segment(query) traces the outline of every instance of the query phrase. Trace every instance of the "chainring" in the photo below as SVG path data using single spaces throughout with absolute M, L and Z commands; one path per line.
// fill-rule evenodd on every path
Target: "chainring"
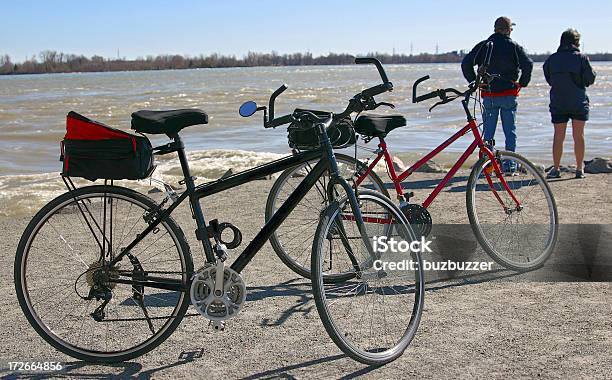
M 411 226 L 414 230 L 416 234 L 420 236 L 427 237 L 430 233 L 432 229 L 432 219 L 430 214 L 427 209 L 422 206 L 418 204 L 406 204 L 400 207 Z
M 197 271 L 193 276 L 190 291 L 191 302 L 198 312 L 208 319 L 214 321 L 222 321 L 236 316 L 243 306 L 246 299 L 246 286 L 240 274 L 228 267 L 224 267 L 224 279 L 223 294 L 217 298 L 214 294 L 216 271 L 217 269 L 215 265 L 208 265 Z

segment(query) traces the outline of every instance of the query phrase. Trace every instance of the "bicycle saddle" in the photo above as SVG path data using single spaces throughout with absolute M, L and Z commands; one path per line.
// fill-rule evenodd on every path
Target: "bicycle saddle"
M 377 137 L 384 137 L 392 130 L 406 125 L 406 119 L 400 115 L 362 115 L 357 118 L 354 124 L 356 132 L 364 136 Z
M 146 110 L 142 110 L 132 113 L 131 128 L 138 132 L 152 134 L 161 134 L 174 135 L 184 128 L 194 125 L 204 124 L 208 124 L 208 116 L 204 111 L 197 109 L 179 109 L 177 110 L 156 111 Z

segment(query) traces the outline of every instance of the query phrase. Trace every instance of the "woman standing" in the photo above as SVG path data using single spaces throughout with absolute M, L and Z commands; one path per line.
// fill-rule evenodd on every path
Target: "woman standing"
M 594 83 L 596 74 L 593 70 L 587 56 L 582 54 L 579 49 L 580 43 L 580 35 L 574 28 L 562 32 L 559 49 L 547 59 L 543 67 L 546 80 L 551 87 L 550 94 L 550 110 L 552 122 L 554 126 L 553 156 L 554 166 L 548 173 L 547 178 L 560 178 L 559 168 L 563 150 L 563 145 L 568 121 L 572 118 L 572 133 L 574 141 L 574 149 L 576 160 L 576 178 L 584 178 L 583 169 L 584 151 L 585 153 L 584 128 L 589 115 L 589 99 L 586 93 L 586 88 Z

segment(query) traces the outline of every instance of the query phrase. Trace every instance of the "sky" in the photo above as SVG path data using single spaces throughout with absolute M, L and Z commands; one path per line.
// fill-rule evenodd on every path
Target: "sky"
M 204 1 L 180 0 L 85 1 L 81 0 L 29 1 L 1 0 L 0 5 L 0 54 L 8 54 L 17 63 L 46 49 L 89 56 L 100 55 L 107 58 L 120 56 L 131 59 L 141 56 L 164 54 L 205 55 L 216 53 L 241 57 L 249 51 L 287 53 L 307 51 L 319 56 L 330 52 L 356 54 L 374 52 L 414 54 L 439 51 L 468 50 L 477 42 L 492 33 L 495 18 L 502 15 L 509 16 L 516 24 L 512 37 L 532 53 L 543 53 L 556 50 L 561 32 L 569 27 L 577 28 L 583 36 L 583 50 L 588 53 L 612 51 L 612 1 L 576 0 L 538 1 L 533 0 L 471 1 L 311 0 Z

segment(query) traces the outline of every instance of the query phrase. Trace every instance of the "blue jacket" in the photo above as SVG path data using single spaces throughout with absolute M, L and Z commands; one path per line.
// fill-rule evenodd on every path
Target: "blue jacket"
M 463 74 L 465 78 L 469 83 L 476 79 L 476 75 L 474 71 L 474 66 L 481 66 L 484 62 L 486 50 L 484 46 L 486 42 L 493 41 L 493 49 L 490 64 L 488 71 L 491 74 L 499 74 L 501 78 L 496 78 L 489 84 L 491 92 L 503 92 L 517 88 L 514 82 L 518 81 L 521 87 L 525 87 L 529 84 L 533 67 L 533 63 L 527 55 L 522 47 L 508 36 L 499 33 L 495 33 L 486 40 L 479 42 L 464 58 L 461 65 Z M 519 76 L 519 68 L 520 70 L 520 79 Z
M 546 80 L 551 87 L 550 94 L 550 111 L 554 113 L 579 113 L 588 112 L 589 108 L 589 99 L 586 93 L 586 88 L 594 83 L 596 75 L 591 66 L 587 56 L 581 54 L 578 48 L 572 45 L 558 47 L 557 52 L 548 57 L 543 66 L 544 73 Z

